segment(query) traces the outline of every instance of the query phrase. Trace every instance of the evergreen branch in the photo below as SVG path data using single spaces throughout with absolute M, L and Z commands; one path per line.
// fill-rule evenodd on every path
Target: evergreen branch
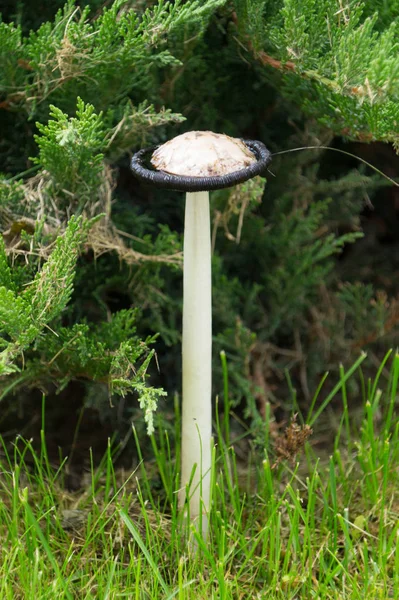
M 23 294 L 24 301 L 31 305 L 31 318 L 39 329 L 59 315 L 65 308 L 72 294 L 76 262 L 79 249 L 86 237 L 88 226 L 84 225 L 81 217 L 72 217 L 63 236 L 57 239 L 56 246 L 42 270 L 36 275 L 35 279 Z
M 369 15 L 364 3 L 341 3 L 328 0 L 290 0 L 272 5 L 261 0 L 235 0 L 235 21 L 240 43 L 259 62 L 266 67 L 264 76 L 280 89 L 287 98 L 296 99 L 299 90 L 304 99 L 302 110 L 341 135 L 364 141 L 380 140 L 390 142 L 399 148 L 399 138 L 396 125 L 399 117 L 399 64 L 397 60 L 399 19 L 393 10 L 391 23 L 383 31 L 379 30 L 380 23 L 378 12 Z M 273 79 L 269 67 L 283 75 L 284 79 Z

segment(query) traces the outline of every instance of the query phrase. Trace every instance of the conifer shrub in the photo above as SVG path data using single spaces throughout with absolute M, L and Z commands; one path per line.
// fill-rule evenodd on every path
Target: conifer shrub
M 167 37 L 172 34 L 177 38 L 195 28 L 197 32 L 205 27 L 209 16 L 222 2 L 160 3 L 140 12 L 121 0 L 89 17 L 90 7 L 81 8 L 70 1 L 58 11 L 53 20 L 40 24 L 37 30 L 24 35 L 21 26 L 0 22 L 2 119 L 7 135 L 2 141 L 3 174 L 0 184 L 3 236 L 1 249 L 1 397 L 30 387 L 62 390 L 70 381 L 79 380 L 105 384 L 111 396 L 134 392 L 143 411 L 148 433 L 153 431 L 153 416 L 158 400 L 167 394 L 163 389 L 147 385 L 147 370 L 154 353 L 155 331 L 139 336 L 136 332 L 136 323 L 145 298 L 161 292 L 155 288 L 156 275 L 162 267 L 176 269 L 182 263 L 180 238 L 169 230 L 167 222 L 158 224 L 132 207 L 131 229 L 119 230 L 111 216 L 115 179 L 114 162 L 134 145 L 155 137 L 153 130 L 184 120 L 183 116 L 163 107 L 160 101 L 160 73 L 165 67 L 181 63 L 168 46 Z M 115 310 L 105 298 L 111 289 L 119 289 L 129 301 L 124 310 Z M 135 277 L 142 280 L 134 291 L 130 289 Z M 20 134 L 24 127 L 27 131 L 24 140 Z
M 136 426 L 152 429 L 152 414 L 160 400 L 167 415 L 180 382 L 181 285 L 183 201 L 172 192 L 153 192 L 133 180 L 128 170 L 130 152 L 192 128 L 214 129 L 231 135 L 261 139 L 275 152 L 299 146 L 348 147 L 372 162 L 377 154 L 366 154 L 366 143 L 379 141 L 397 148 L 397 49 L 395 39 L 398 15 L 384 3 L 339 2 L 306 0 L 262 1 L 112 2 L 46 4 L 42 21 L 26 2 L 15 15 L 7 6 L 0 24 L 0 221 L 2 236 L 0 249 L 1 399 L 12 406 L 26 402 L 31 390 L 45 391 L 49 402 L 56 402 L 54 392 L 83 381 L 82 402 L 98 408 L 103 420 L 114 419 L 116 429 L 135 415 Z M 336 369 L 370 343 L 375 350 L 394 342 L 398 311 L 397 288 L 389 280 L 393 268 L 377 235 L 370 236 L 366 212 L 373 202 L 377 210 L 390 182 L 353 160 L 320 149 L 275 156 L 266 182 L 259 178 L 229 191 L 213 192 L 214 394 L 223 391 L 219 352 L 225 350 L 229 367 L 231 396 L 253 420 L 264 414 L 267 405 L 289 407 L 285 372 L 289 373 L 301 400 L 308 401 L 325 369 Z M 371 255 L 380 275 L 383 262 L 386 279 L 370 274 Z M 124 396 L 122 416 L 112 399 L 114 395 Z M 144 411 L 145 420 L 134 411 L 138 399 Z M 397 164 L 391 151 L 392 175 Z

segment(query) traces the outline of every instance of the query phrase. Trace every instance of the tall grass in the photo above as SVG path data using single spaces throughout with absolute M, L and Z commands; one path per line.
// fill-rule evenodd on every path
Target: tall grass
M 265 432 L 266 446 L 252 448 L 250 432 L 238 443 L 246 449 L 246 460 L 237 458 L 229 414 L 228 366 L 223 359 L 224 377 L 223 417 L 215 421 L 214 473 L 209 538 L 205 544 L 194 527 L 190 534 L 196 538 L 197 552 L 193 553 L 183 536 L 177 502 L 179 451 L 179 410 L 176 402 L 176 447 L 162 426 L 151 440 L 153 459 L 149 465 L 142 457 L 138 468 L 127 476 L 115 470 L 111 443 L 99 467 L 92 464 L 90 487 L 78 493 L 68 493 L 62 483 L 67 461 L 58 468 L 51 467 L 42 430 L 40 451 L 35 451 L 30 441 L 17 438 L 11 449 L 3 443 L 0 455 L 0 532 L 1 538 L 0 599 L 73 599 L 248 599 L 378 599 L 399 598 L 399 524 L 398 469 L 399 449 L 397 409 L 399 355 L 388 352 L 373 380 L 365 380 L 362 370 L 363 355 L 347 372 L 341 367 L 339 380 L 326 395 L 320 386 L 306 419 L 316 430 L 303 455 L 291 461 L 276 461 L 272 439 Z M 339 418 L 326 455 L 318 439 L 318 424 L 332 400 Z M 356 400 L 362 411 L 360 420 L 350 408 L 348 382 L 357 381 L 363 397 Z M 154 491 L 151 475 L 156 470 L 162 487 Z M 140 441 L 135 433 L 137 449 L 140 457 Z

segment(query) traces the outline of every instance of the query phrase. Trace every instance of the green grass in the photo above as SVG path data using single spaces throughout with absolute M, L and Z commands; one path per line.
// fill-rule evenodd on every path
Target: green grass
M 3 444 L 0 456 L 0 600 L 61 599 L 198 599 L 330 599 L 371 600 L 399 598 L 399 489 L 398 480 L 399 448 L 397 406 L 399 355 L 389 352 L 373 380 L 365 381 L 361 368 L 364 355 L 348 372 L 341 368 L 340 379 L 329 394 L 320 387 L 307 419 L 316 431 L 296 461 L 276 461 L 271 438 L 269 448 L 251 450 L 250 439 L 237 442 L 246 448 L 247 463 L 236 458 L 229 421 L 225 418 L 216 423 L 215 470 L 209 540 L 205 544 L 192 529 L 198 550 L 191 553 L 183 536 L 177 505 L 178 476 L 175 457 L 179 455 L 165 430 L 159 430 L 152 440 L 153 462 L 141 462 L 139 468 L 128 476 L 114 470 L 111 446 L 99 468 L 92 468 L 90 487 L 78 494 L 67 493 L 62 484 L 66 464 L 55 470 L 49 463 L 43 434 L 40 453 L 34 451 L 29 441 L 16 439 L 12 451 Z M 319 429 L 328 412 L 338 420 L 335 434 L 328 440 L 330 455 L 321 447 Z M 363 401 L 361 418 L 348 408 L 349 385 L 357 385 Z M 225 362 L 224 408 L 228 408 L 228 380 Z M 162 484 L 155 493 L 154 473 Z M 334 414 L 328 404 L 334 400 Z

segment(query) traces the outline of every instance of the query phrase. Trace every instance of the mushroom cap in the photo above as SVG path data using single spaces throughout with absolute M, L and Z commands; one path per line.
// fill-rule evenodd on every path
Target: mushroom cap
M 220 134 L 204 131 L 202 132 L 190 132 L 177 137 L 162 145 L 143 149 L 134 154 L 131 161 L 131 168 L 134 175 L 140 180 L 160 188 L 189 192 L 206 191 L 227 188 L 264 173 L 271 160 L 271 154 L 262 142 L 254 140 L 241 140 Z M 157 168 L 151 168 L 146 167 L 151 156 L 151 163 Z
M 208 131 L 191 131 L 178 136 L 160 146 L 152 155 L 151 164 L 157 169 L 176 175 L 195 177 L 209 177 L 225 175 L 246 168 L 256 162 L 256 157 L 243 141 L 223 134 L 219 134 Z

